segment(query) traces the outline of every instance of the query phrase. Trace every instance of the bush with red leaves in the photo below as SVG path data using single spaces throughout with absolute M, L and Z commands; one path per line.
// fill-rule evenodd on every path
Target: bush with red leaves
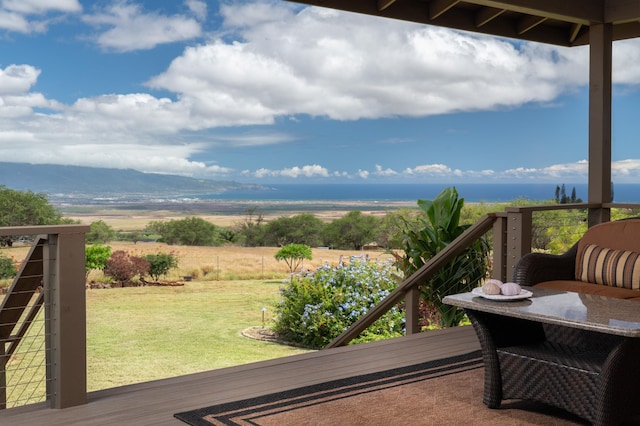
M 149 271 L 150 265 L 149 261 L 139 257 L 131 256 L 126 252 L 122 250 L 118 250 L 113 253 L 107 261 L 103 271 L 105 275 L 109 276 L 115 280 L 124 283 L 129 281 L 138 276 L 142 279 Z

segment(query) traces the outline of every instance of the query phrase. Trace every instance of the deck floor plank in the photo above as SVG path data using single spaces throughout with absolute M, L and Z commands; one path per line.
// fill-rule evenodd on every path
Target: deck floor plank
M 50 409 L 44 404 L 36 404 L 7 410 L 0 412 L 0 424 L 61 426 L 82 425 L 185 425 L 173 417 L 174 413 L 296 388 L 348 377 L 377 372 L 446 357 L 464 354 L 479 349 L 479 344 L 472 327 L 460 327 L 383 341 L 319 351 L 183 376 L 93 392 L 88 395 L 88 404 L 59 410 Z

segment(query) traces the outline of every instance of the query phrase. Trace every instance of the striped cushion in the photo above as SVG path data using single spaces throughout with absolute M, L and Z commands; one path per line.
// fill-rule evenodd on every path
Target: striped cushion
M 629 251 L 611 249 L 595 245 L 585 245 L 581 263 L 579 267 L 577 279 L 581 281 L 615 287 L 619 287 L 640 290 L 640 253 Z

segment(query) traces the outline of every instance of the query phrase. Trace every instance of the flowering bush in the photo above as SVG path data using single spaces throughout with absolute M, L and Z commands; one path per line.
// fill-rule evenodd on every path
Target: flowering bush
M 274 331 L 290 341 L 314 348 L 324 347 L 389 294 L 397 285 L 392 274 L 394 270 L 391 264 L 377 264 L 358 257 L 352 257 L 349 264 L 335 267 L 324 265 L 311 274 L 304 275 L 292 280 L 281 292 L 282 298 L 276 307 L 276 315 Z M 396 306 L 368 328 L 354 343 L 400 336 L 404 333 L 405 316 L 400 308 Z

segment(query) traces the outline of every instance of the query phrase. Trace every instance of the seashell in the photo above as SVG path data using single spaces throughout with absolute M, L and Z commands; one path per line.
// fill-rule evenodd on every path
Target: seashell
M 492 279 L 494 278 L 485 280 L 485 284 L 490 283 L 494 283 L 499 285 L 500 286 L 504 285 L 502 281 L 498 279 Z
M 517 284 L 513 282 L 507 282 L 502 285 L 501 289 L 501 293 L 506 296 L 510 296 L 519 295 L 521 291 L 521 287 Z
M 492 295 L 499 295 L 501 292 L 501 286 L 494 282 L 487 282 L 482 286 L 482 290 L 485 294 Z

